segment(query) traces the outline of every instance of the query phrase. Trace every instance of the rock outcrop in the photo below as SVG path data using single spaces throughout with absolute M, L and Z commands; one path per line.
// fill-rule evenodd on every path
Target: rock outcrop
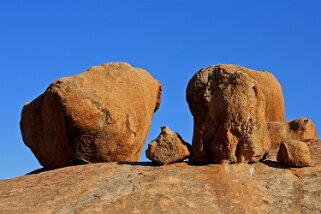
M 309 149 L 306 143 L 301 141 L 295 140 L 288 140 L 281 143 L 277 155 L 277 161 L 281 163 L 285 164 L 289 166 L 299 167 L 308 166 L 311 164 L 311 161 Z
M 190 81 L 187 88 L 187 100 L 192 114 L 194 118 L 193 149 L 193 155 L 190 161 L 197 162 L 211 162 L 218 163 L 223 161 L 236 162 L 256 162 L 263 158 L 270 148 L 270 138 L 267 126 L 267 122 L 272 121 L 284 121 L 284 102 L 282 89 L 276 78 L 267 71 L 259 72 L 242 67 L 233 65 L 217 65 L 204 68 L 198 71 Z
M 291 140 L 297 140 L 305 142 L 313 142 L 318 140 L 317 131 L 316 133 L 316 128 L 310 118 L 300 118 L 295 120 L 289 122 L 283 121 L 274 121 L 268 122 L 268 126 L 271 140 L 273 149 L 274 148 L 278 148 L 280 144 L 284 141 Z
M 164 165 L 181 161 L 189 157 L 191 148 L 189 144 L 183 140 L 179 134 L 170 130 L 168 127 L 164 126 L 162 127 L 161 128 L 161 132 L 157 139 L 156 139 L 149 144 L 146 153 L 147 158 L 156 163 Z
M 95 66 L 80 74 L 60 79 L 51 84 L 45 92 L 32 102 L 24 106 L 21 118 L 21 130 L 24 142 L 32 151 L 43 166 L 48 169 L 62 167 L 85 162 L 130 161 L 138 161 L 142 152 L 150 126 L 153 115 L 160 105 L 161 89 L 160 83 L 156 80 L 145 70 L 133 67 L 126 63 L 110 63 L 99 66 Z
M 321 143 L 311 143 L 309 147 L 313 159 L 316 163 L 316 167 L 294 168 L 287 168 L 275 161 L 275 156 L 271 156 L 271 160 L 254 164 L 215 164 L 199 166 L 188 165 L 187 163 L 179 163 L 158 167 L 143 163 L 124 164 L 118 163 L 103 163 L 74 166 L 6 180 L 0 180 L 0 213 L 10 214 L 21 213 L 27 214 L 44 213 L 149 213 L 265 213 L 321 213 L 321 207 Z M 277 151 L 272 151 L 270 155 L 274 155 Z

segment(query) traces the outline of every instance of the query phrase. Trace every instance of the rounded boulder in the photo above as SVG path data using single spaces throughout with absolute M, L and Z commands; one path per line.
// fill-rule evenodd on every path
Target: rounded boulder
M 281 87 L 279 93 L 268 90 L 266 86 L 270 83 L 275 84 L 280 87 L 276 79 L 269 73 L 255 71 L 234 65 L 217 65 L 204 68 L 197 72 L 190 81 L 187 88 L 187 101 L 194 119 L 193 148 L 192 162 L 213 162 L 218 163 L 227 161 L 232 163 L 241 162 L 251 163 L 256 162 L 265 157 L 270 148 L 270 139 L 266 121 L 273 120 L 284 120 L 284 112 L 283 97 Z M 270 110 L 274 108 L 274 104 L 282 110 L 278 112 L 274 112 Z M 269 106 L 272 102 L 273 106 Z
M 44 168 L 51 169 L 75 164 L 91 162 L 126 161 L 139 161 L 141 154 L 147 137 L 154 112 L 159 108 L 161 95 L 161 86 L 159 81 L 155 79 L 145 70 L 133 67 L 126 63 L 110 63 L 99 66 L 95 66 L 80 74 L 62 78 L 52 83 L 42 95 L 23 107 L 21 119 L 21 130 L 24 143 L 30 148 Z

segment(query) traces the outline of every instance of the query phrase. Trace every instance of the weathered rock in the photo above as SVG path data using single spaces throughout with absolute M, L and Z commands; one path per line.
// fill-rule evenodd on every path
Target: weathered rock
M 302 166 L 307 166 L 311 164 L 311 161 L 309 149 L 306 143 L 301 141 L 295 140 L 288 140 L 281 143 L 277 155 L 277 160 L 278 162 L 283 163 L 289 166 L 301 167 Z
M 7 180 L 0 180 L 0 213 L 10 214 L 21 213 L 27 214 L 42 213 L 128 213 L 272 213 L 321 213 L 321 207 L 321 143 L 315 143 L 310 145 L 311 156 L 316 162 L 316 167 L 294 168 L 287 168 L 275 161 L 275 156 L 265 162 L 250 165 L 246 164 L 231 164 L 195 166 L 184 163 L 179 163 L 156 167 L 143 163 L 124 164 L 110 163 L 93 164 L 69 167 L 40 173 Z
M 80 74 L 59 79 L 49 86 L 45 92 L 29 104 L 24 106 L 21 119 L 21 130 L 24 142 L 32 151 L 43 166 L 48 169 L 62 167 L 83 162 L 128 161 L 138 161 L 144 146 L 154 112 L 158 109 L 160 103 L 161 89 L 160 83 L 152 77 L 149 73 L 142 69 L 132 67 L 126 63 L 110 63 L 99 66 L 95 66 Z
M 269 133 L 267 127 L 267 121 L 273 121 L 284 120 L 284 107 L 282 90 L 278 82 L 273 75 L 267 72 L 259 72 L 238 66 L 230 65 L 217 65 L 204 68 L 197 72 L 190 81 L 187 88 L 187 99 L 191 112 L 194 116 L 193 155 L 190 161 L 197 162 L 204 162 L 209 161 L 217 163 L 226 160 L 232 162 L 255 162 L 263 158 L 270 148 L 270 142 Z
M 189 157 L 191 148 L 189 144 L 183 140 L 179 134 L 170 130 L 168 127 L 164 126 L 165 127 L 161 127 L 161 132 L 157 139 L 153 141 L 148 145 L 148 149 L 146 151 L 146 155 L 148 159 L 159 164 L 166 164 L 178 162 L 183 160 Z
M 305 142 L 310 141 L 316 141 L 319 139 L 318 138 L 315 125 L 313 123 L 310 118 L 300 118 L 289 122 L 289 127 L 290 131 L 289 132 L 289 138 L 293 139 L 297 139 Z
M 274 148 L 279 148 L 280 144 L 284 141 L 288 140 L 289 131 L 289 127 L 288 122 L 284 121 L 271 121 L 269 122 L 268 123 L 268 128 L 270 136 L 271 142 L 271 147 Z
M 272 121 L 268 122 L 268 126 L 271 140 L 273 149 L 274 148 L 278 148 L 281 143 L 282 142 L 288 140 L 299 140 L 305 142 L 313 142 L 318 140 L 316 129 L 311 119 L 307 118 L 300 118 L 289 122 L 283 121 Z

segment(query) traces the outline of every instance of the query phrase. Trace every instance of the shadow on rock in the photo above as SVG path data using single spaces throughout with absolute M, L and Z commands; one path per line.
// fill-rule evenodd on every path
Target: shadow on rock
M 120 165 L 124 165 L 139 166 L 159 166 L 157 165 L 156 165 L 152 162 L 119 162 L 116 164 Z
M 299 167 L 290 167 L 284 164 L 280 163 L 276 161 L 269 160 L 265 160 L 260 162 L 270 167 L 283 169 L 296 168 L 301 168 Z
M 49 171 L 44 169 L 44 168 L 41 168 L 34 170 L 26 174 L 27 175 L 38 174 L 42 172 Z

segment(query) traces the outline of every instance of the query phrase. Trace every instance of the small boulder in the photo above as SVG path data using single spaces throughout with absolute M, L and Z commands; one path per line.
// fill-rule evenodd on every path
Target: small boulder
M 80 163 L 118 161 L 139 161 L 150 127 L 153 115 L 160 105 L 161 87 L 159 81 L 155 79 L 145 70 L 133 67 L 126 63 L 109 63 L 99 66 L 95 66 L 80 74 L 59 79 L 50 85 L 45 92 L 33 101 L 23 107 L 21 119 L 21 130 L 24 143 L 30 148 L 44 168 L 49 169 L 58 168 Z
M 288 140 L 299 140 L 305 142 L 313 142 L 318 141 L 318 138 L 315 125 L 313 123 L 310 118 L 300 118 L 289 122 L 283 121 L 272 121 L 268 122 L 268 127 L 270 135 L 272 146 L 274 148 L 278 148 L 281 143 L 282 142 Z
M 190 155 L 190 151 L 191 149 L 189 144 L 184 141 L 178 133 L 171 131 L 168 127 L 164 126 L 162 127 L 161 128 L 161 132 L 157 139 L 156 139 L 149 144 L 146 153 L 147 158 L 156 163 L 164 165 L 181 161 L 189 157 Z
M 288 140 L 281 143 L 277 155 L 277 161 L 286 165 L 296 167 L 309 166 L 311 163 L 310 153 L 307 144 L 301 141 L 295 140 Z
M 289 125 L 289 138 L 294 139 L 298 139 L 298 140 L 306 142 L 311 141 L 316 141 L 319 139 L 318 138 L 315 125 L 314 124 L 311 119 L 307 118 L 299 118 L 288 123 Z

